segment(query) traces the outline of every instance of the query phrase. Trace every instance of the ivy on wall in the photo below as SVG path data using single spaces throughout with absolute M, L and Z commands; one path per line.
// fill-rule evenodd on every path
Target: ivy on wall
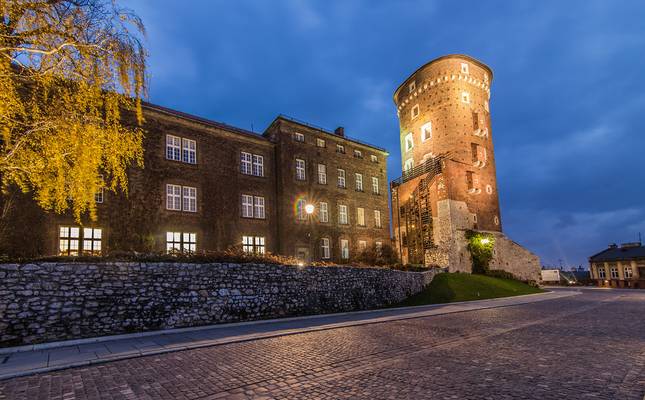
M 471 254 L 473 263 L 472 270 L 473 273 L 482 274 L 488 273 L 489 269 L 489 264 L 493 256 L 493 252 L 495 240 L 494 236 L 491 234 L 469 230 L 464 234 L 468 242 L 468 248 Z

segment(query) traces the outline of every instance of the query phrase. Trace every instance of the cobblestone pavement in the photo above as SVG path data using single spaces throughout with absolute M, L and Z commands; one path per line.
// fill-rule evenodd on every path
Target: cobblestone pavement
M 522 305 L 319 331 L 138 358 L 0 381 L 0 399 L 207 399 L 285 398 L 320 399 L 359 398 L 376 399 L 645 399 L 645 291 L 617 291 L 585 290 L 582 295 Z

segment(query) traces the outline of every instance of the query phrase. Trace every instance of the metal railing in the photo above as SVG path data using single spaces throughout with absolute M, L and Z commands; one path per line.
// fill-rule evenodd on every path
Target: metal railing
M 423 174 L 429 174 L 432 176 L 439 174 L 442 170 L 442 161 L 447 156 L 443 155 L 427 159 L 425 162 L 406 171 L 404 171 L 402 176 L 396 179 L 391 182 L 392 188 L 400 185 Z

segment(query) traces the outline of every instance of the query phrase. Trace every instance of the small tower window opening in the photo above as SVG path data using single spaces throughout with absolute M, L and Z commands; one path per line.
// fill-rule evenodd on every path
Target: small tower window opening
M 470 102 L 470 98 L 469 93 L 464 91 L 464 92 L 461 93 L 461 101 L 464 103 L 469 104 Z
M 481 193 L 481 189 L 479 187 L 479 177 L 475 173 L 471 171 L 467 171 L 466 174 L 466 178 L 468 190 L 468 193 L 474 194 L 478 194 Z
M 492 186 L 490 185 L 486 185 L 486 193 L 488 194 L 492 194 L 493 192 Z
M 414 119 L 418 117 L 420 112 L 420 109 L 418 104 L 416 105 L 414 105 L 411 110 L 411 118 Z
M 480 117 L 478 112 L 473 111 L 472 114 L 473 124 L 473 128 L 476 132 L 477 131 L 480 129 Z
M 414 148 L 413 136 L 412 132 L 409 132 L 405 137 L 405 146 L 406 152 L 412 150 L 413 146 Z
M 499 224 L 499 219 L 496 215 L 494 218 L 494 223 L 497 227 Z
M 422 142 L 424 142 L 427 140 L 431 139 L 432 135 L 432 123 L 430 122 L 426 122 L 421 128 L 421 134 Z
M 466 63 L 461 63 L 461 72 L 464 74 L 469 74 L 469 65 Z
M 411 171 L 414 166 L 414 162 L 412 158 L 405 160 L 404 168 L 404 172 L 408 172 Z
M 416 89 L 416 82 L 414 81 L 410 83 L 408 87 L 409 88 L 409 92 L 410 94 L 414 92 Z

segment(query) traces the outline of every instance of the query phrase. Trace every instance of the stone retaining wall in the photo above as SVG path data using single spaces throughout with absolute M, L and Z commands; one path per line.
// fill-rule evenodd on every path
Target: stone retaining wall
M 253 264 L 237 264 L 129 263 L 66 263 L 0 264 L 0 347 L 134 332 L 301 315 L 361 310 L 380 307 L 398 302 L 422 290 L 433 278 L 435 271 L 419 273 L 373 268 L 329 267 L 299 267 Z

